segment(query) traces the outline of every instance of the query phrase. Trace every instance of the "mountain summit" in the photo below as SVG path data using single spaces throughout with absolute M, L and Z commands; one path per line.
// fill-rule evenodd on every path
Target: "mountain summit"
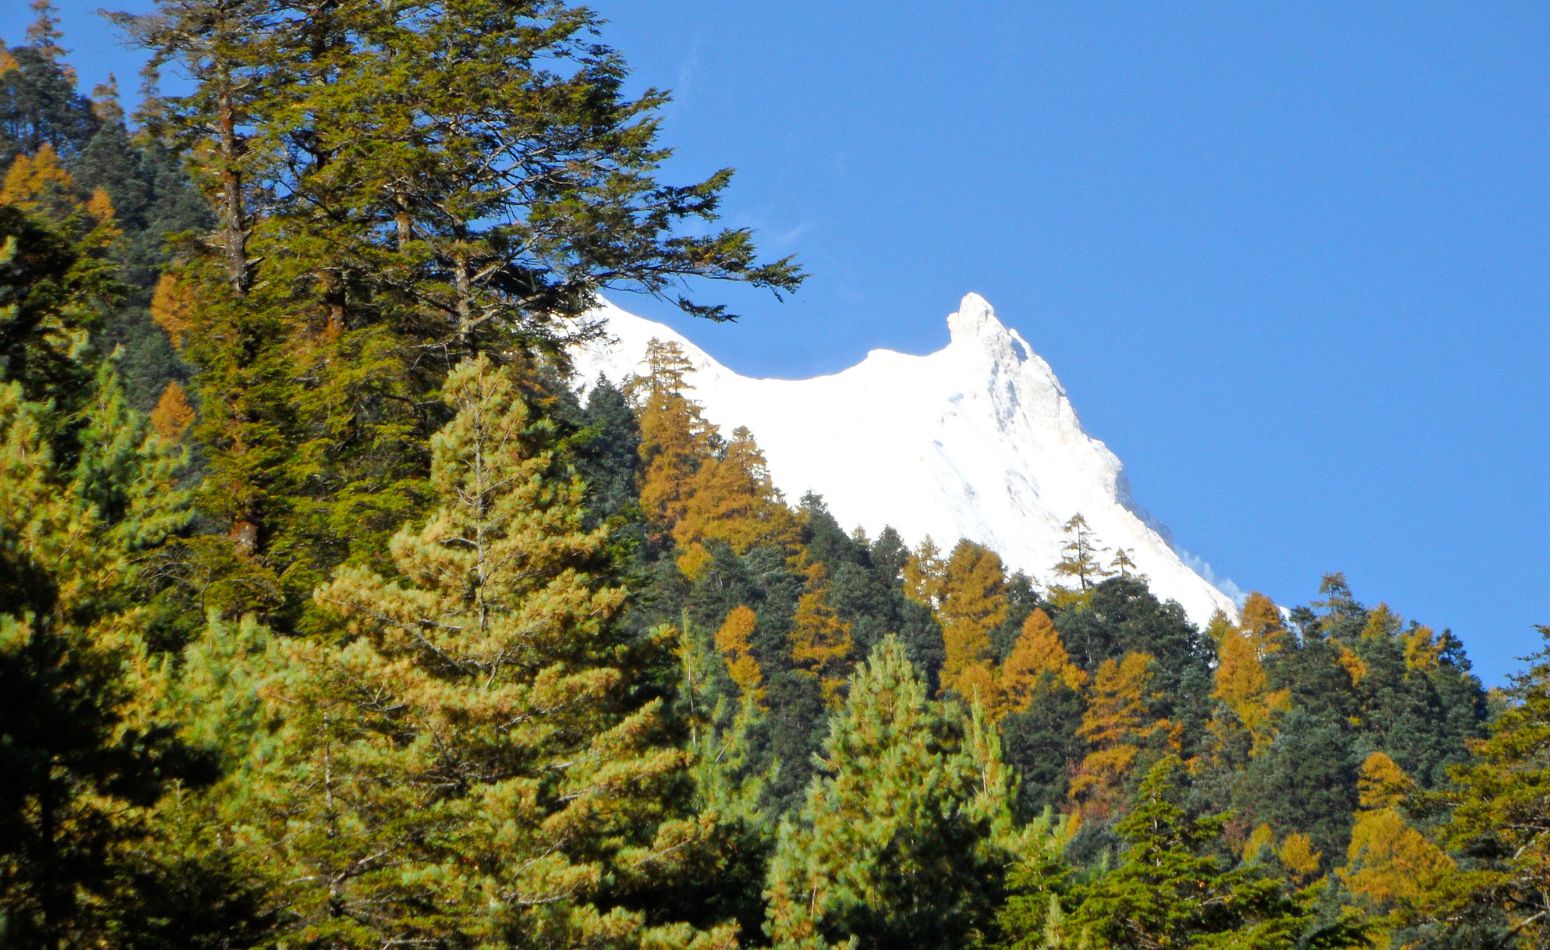
M 1066 538 L 1063 526 L 1075 513 L 1083 515 L 1103 547 L 1126 549 L 1158 598 L 1177 600 L 1196 624 L 1203 624 L 1216 609 L 1235 615 L 1233 601 L 1186 564 L 1158 527 L 1132 504 L 1117 456 L 1083 429 L 1066 392 L 1048 363 L 1014 330 L 1004 326 L 984 297 L 970 292 L 947 319 L 950 343 L 925 357 L 874 349 L 862 362 L 839 373 L 802 380 L 752 379 L 732 372 L 674 330 L 604 302 L 592 316 L 605 321 L 610 339 L 574 353 L 578 378 L 584 384 L 600 374 L 616 382 L 638 371 L 647 343 L 654 338 L 677 342 L 698 370 L 689 380 L 707 418 L 726 432 L 747 425 L 765 453 L 773 482 L 791 500 L 811 490 L 821 495 L 840 524 L 863 527 L 871 537 L 890 524 L 913 546 L 928 535 L 946 551 L 961 537 L 983 544 L 1042 584 L 1048 584 Z

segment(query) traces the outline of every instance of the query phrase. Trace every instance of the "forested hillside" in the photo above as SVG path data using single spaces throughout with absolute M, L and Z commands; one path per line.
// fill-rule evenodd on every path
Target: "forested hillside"
M 680 185 L 663 179 L 659 92 L 625 95 L 626 67 L 592 12 L 548 1 L 170 0 L 115 25 L 189 83 L 125 113 L 112 86 L 78 90 L 48 0 L 37 0 L 35 25 L 0 52 L 0 946 L 13 947 L 819 947 L 1550 946 L 1550 650 L 1536 655 L 1512 688 L 1488 695 L 1452 631 L 1435 630 L 1327 574 L 1308 604 L 1284 607 L 1259 594 L 1200 630 L 1075 516 L 1054 586 L 1039 587 L 972 541 L 907 548 L 891 529 L 870 538 L 831 517 L 821 497 L 781 498 L 750 432 L 714 428 L 686 392 L 692 368 L 673 344 L 654 344 L 637 378 L 575 396 L 566 358 L 600 289 L 643 289 L 717 321 L 716 280 L 790 293 L 804 278 L 795 260 L 761 258 L 750 233 L 714 223 L 731 172 Z

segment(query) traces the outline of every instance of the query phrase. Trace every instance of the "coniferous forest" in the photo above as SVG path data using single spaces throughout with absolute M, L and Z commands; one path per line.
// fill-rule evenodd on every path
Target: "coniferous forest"
M 152 14 L 112 17 L 152 63 L 140 105 L 127 116 L 112 85 L 78 89 L 48 0 L 37 0 L 33 27 L 0 50 L 0 945 L 8 947 L 1550 947 L 1550 651 L 1530 658 L 1510 689 L 1484 691 L 1459 640 L 1325 575 L 1309 604 L 1281 606 L 1258 594 L 1201 631 L 1075 516 L 1056 584 L 1043 588 L 970 541 L 910 548 L 890 529 L 870 538 L 836 521 L 820 497 L 781 498 L 749 431 L 718 432 L 689 394 L 693 367 L 672 344 L 655 345 L 636 379 L 574 394 L 567 348 L 599 332 L 585 317 L 600 289 L 640 289 L 715 321 L 718 280 L 789 293 L 803 281 L 796 261 L 761 258 L 748 231 L 714 225 L 730 171 L 688 184 L 663 180 L 658 91 L 625 95 L 626 66 L 592 11 L 549 0 L 162 0 Z

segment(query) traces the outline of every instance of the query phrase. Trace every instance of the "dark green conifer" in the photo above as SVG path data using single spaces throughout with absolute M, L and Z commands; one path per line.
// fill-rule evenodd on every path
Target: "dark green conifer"
M 843 706 L 833 718 L 820 763 L 801 813 L 783 824 L 770 872 L 768 933 L 777 947 L 835 946 L 855 937 L 864 946 L 961 947 L 976 928 L 987 926 L 1006 862 L 993 837 L 1009 805 L 1004 780 L 983 782 L 986 767 L 997 775 L 999 765 L 977 761 L 962 707 L 930 700 L 897 639 L 889 636 L 855 673 Z

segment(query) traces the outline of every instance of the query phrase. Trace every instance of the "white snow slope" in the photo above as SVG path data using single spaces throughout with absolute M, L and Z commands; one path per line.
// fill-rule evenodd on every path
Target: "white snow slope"
M 1232 600 L 1186 565 L 1164 537 L 1132 509 L 1117 457 L 1102 443 L 1085 433 L 1065 392 L 1049 365 L 1014 331 L 1001 324 L 985 299 L 971 292 L 948 318 L 950 343 L 926 357 L 875 349 L 859 364 L 836 374 L 803 380 L 751 379 L 730 371 L 672 329 L 604 302 L 592 316 L 602 318 L 613 341 L 591 345 L 574 353 L 578 380 L 583 386 L 601 374 L 615 382 L 640 371 L 645 346 L 653 338 L 678 342 L 698 370 L 690 379 L 706 417 L 725 433 L 747 425 L 765 454 L 774 484 L 792 501 L 810 490 L 822 496 L 836 519 L 847 528 L 860 525 L 871 537 L 890 524 L 913 546 L 929 535 L 945 553 L 962 537 L 981 543 L 1041 584 L 1049 583 L 1066 537 L 1062 527 L 1073 514 L 1082 513 L 1103 547 L 1128 549 L 1158 598 L 1177 600 L 1196 624 L 1203 624 L 1217 608 L 1237 616 Z

